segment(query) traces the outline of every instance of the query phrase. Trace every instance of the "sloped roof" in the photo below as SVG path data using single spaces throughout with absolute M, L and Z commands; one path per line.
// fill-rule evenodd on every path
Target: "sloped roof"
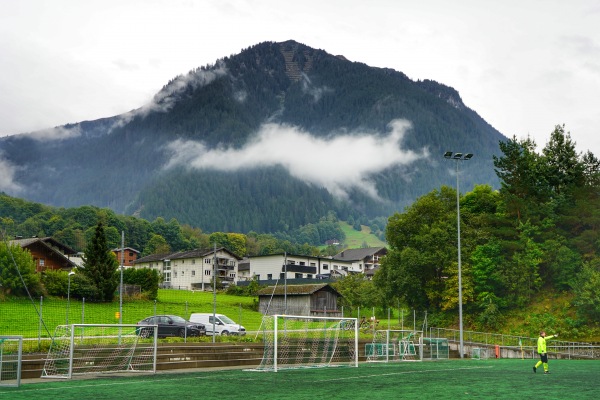
M 30 238 L 16 239 L 8 241 L 11 244 L 16 244 L 23 248 L 25 248 L 35 243 L 40 243 L 47 247 L 57 248 L 61 251 L 63 255 L 74 255 L 79 254 L 75 250 L 68 246 L 59 242 L 51 237 L 45 237 L 41 238 L 37 237 Z
M 369 257 L 371 257 L 375 254 L 383 250 L 387 251 L 386 247 L 370 247 L 368 248 L 346 249 L 339 253 L 334 256 L 334 259 L 345 261 L 350 261 L 363 260 Z
M 287 285 L 287 287 L 283 285 L 272 286 L 259 290 L 258 293 L 259 296 L 282 295 L 286 294 L 289 295 L 307 295 L 312 294 L 320 290 L 325 289 L 333 292 L 341 296 L 331 285 L 327 283 L 321 284 L 315 284 L 293 285 Z
M 192 258 L 201 258 L 210 255 L 214 254 L 214 249 L 196 249 L 180 252 L 161 254 L 156 254 L 143 257 L 138 259 L 134 261 L 134 264 L 166 260 L 172 260 Z M 242 260 L 242 258 L 231 252 L 225 248 L 221 247 L 216 249 L 217 252 L 222 251 L 226 252 L 238 260 Z

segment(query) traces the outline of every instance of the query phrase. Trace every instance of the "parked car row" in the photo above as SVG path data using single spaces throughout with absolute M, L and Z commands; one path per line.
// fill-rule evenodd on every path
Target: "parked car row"
M 192 313 L 189 321 L 177 315 L 158 315 L 148 317 L 138 322 L 136 331 L 139 336 L 144 337 L 154 336 L 152 328 L 144 328 L 144 326 L 152 325 L 156 325 L 159 338 L 171 336 L 188 337 L 192 337 L 217 334 L 225 336 L 230 335 L 246 335 L 246 330 L 242 325 L 238 324 L 223 314 Z

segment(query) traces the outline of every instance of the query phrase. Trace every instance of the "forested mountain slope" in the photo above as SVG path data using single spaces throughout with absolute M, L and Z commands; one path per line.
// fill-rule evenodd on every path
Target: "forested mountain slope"
M 402 73 L 389 69 L 375 68 L 291 41 L 280 43 L 264 42 L 173 79 L 146 105 L 128 113 L 99 120 L 70 124 L 40 132 L 20 134 L 0 139 L 0 160 L 7 171 L 1 191 L 29 200 L 60 207 L 94 205 L 152 220 L 158 216 L 197 226 L 208 231 L 267 232 L 280 231 L 313 222 L 333 211 L 340 219 L 366 220 L 389 216 L 423 194 L 443 184 L 454 185 L 453 166 L 441 157 L 445 150 L 475 153 L 461 177 L 461 186 L 469 191 L 477 182 L 497 186 L 491 158 L 499 153 L 498 142 L 506 138 L 465 105 L 456 90 L 433 81 L 412 81 Z

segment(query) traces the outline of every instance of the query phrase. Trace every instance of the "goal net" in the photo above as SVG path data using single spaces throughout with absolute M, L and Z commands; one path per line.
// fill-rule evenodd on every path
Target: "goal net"
M 0 387 L 16 387 L 20 386 L 21 375 L 23 336 L 0 336 Z
M 356 318 L 312 317 L 307 316 L 275 315 L 263 317 L 262 329 L 264 344 L 264 350 L 262 363 L 252 371 L 272 371 L 276 372 L 280 369 L 303 368 L 337 366 L 358 366 L 358 328 Z
M 449 359 L 449 342 L 447 338 L 439 338 L 423 337 L 423 358 L 432 360 L 439 359 Z
M 472 351 L 472 359 L 479 360 L 483 360 L 488 359 L 488 353 L 486 348 L 473 348 Z
M 422 331 L 406 330 L 376 330 L 373 338 L 373 342 L 365 344 L 365 352 L 368 362 L 382 362 L 405 361 L 423 361 L 423 342 Z
M 49 378 L 70 378 L 76 374 L 94 374 L 110 372 L 142 371 L 147 372 L 156 372 L 157 330 L 157 325 L 148 325 L 141 328 L 135 325 L 127 324 L 74 324 L 57 326 L 45 363 L 42 373 L 42 377 Z

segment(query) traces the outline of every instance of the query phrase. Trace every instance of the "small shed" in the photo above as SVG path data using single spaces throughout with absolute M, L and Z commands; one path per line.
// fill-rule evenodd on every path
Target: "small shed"
M 329 284 L 326 283 L 322 284 L 286 285 L 271 286 L 263 289 L 258 292 L 259 300 L 259 311 L 265 315 L 285 314 L 290 315 L 340 317 L 342 312 L 337 308 L 338 298 L 342 296 Z

